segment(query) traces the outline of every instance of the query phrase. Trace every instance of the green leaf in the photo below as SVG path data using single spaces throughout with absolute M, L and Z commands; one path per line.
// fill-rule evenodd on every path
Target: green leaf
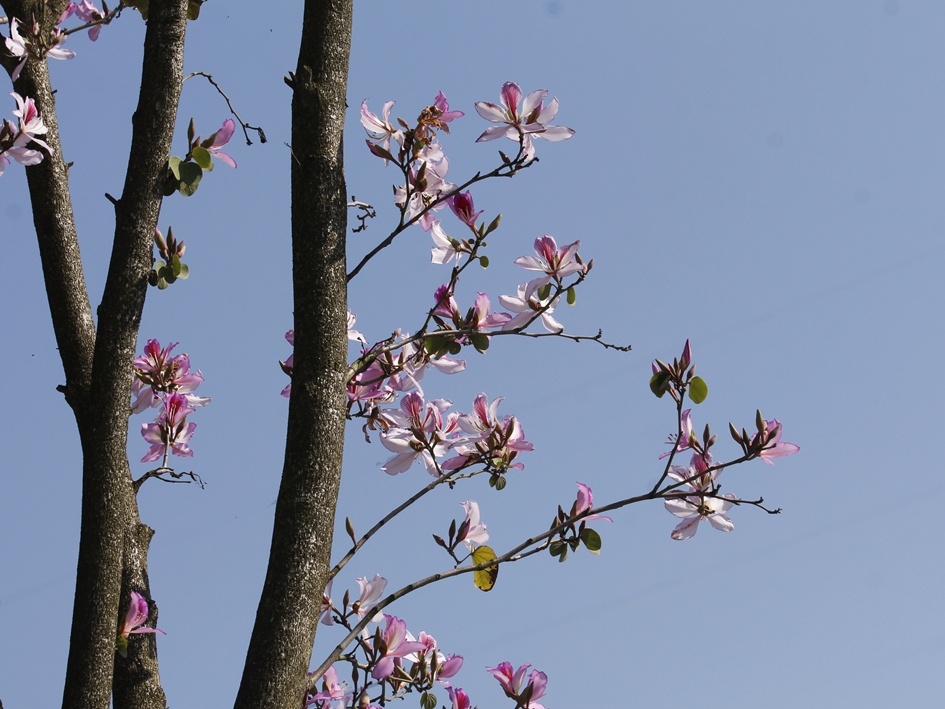
M 481 267 L 484 269 L 488 268 L 489 264 L 489 260 L 487 256 L 480 256 L 479 259 Z
M 586 526 L 581 533 L 581 540 L 588 551 L 596 555 L 599 555 L 601 547 L 601 539 L 598 533 L 594 530 Z
M 424 347 L 427 352 L 432 355 L 436 355 L 447 346 L 447 339 L 443 336 L 436 335 L 425 338 L 424 343 Z
M 177 156 L 171 156 L 168 162 L 168 166 L 171 173 L 178 182 L 179 182 L 181 178 L 180 173 L 180 166 L 182 163 L 182 159 Z
M 691 381 L 689 385 L 689 395 L 694 404 L 700 404 L 706 399 L 708 392 L 707 385 L 701 377 L 696 376 Z
M 489 337 L 481 333 L 472 333 L 468 336 L 470 341 L 478 352 L 484 353 L 488 350 L 489 344 Z
M 455 341 L 451 341 L 447 347 L 447 351 L 452 355 L 458 355 L 462 350 L 462 345 Z
M 551 284 L 547 283 L 538 288 L 537 293 L 539 299 L 544 300 L 549 297 L 551 290 Z
M 177 274 L 177 278 L 182 279 L 187 279 L 189 275 L 189 268 L 186 264 L 182 263 L 180 265 L 180 270 Z
M 568 288 L 567 293 L 566 301 L 569 306 L 573 306 L 576 301 L 576 294 L 575 290 L 573 286 Z
M 116 652 L 123 657 L 127 657 L 128 643 L 128 639 L 120 635 L 116 639 Z
M 178 189 L 181 194 L 185 196 L 190 196 L 194 194 L 202 177 L 203 171 L 197 164 L 189 162 L 179 163 L 180 183 Z
M 660 399 L 668 389 L 669 374 L 661 370 L 652 376 L 650 380 L 650 390 Z
M 436 709 L 438 703 L 437 699 L 435 695 L 429 692 L 425 692 L 421 695 L 420 704 L 422 709 Z
M 193 148 L 191 153 L 194 161 L 205 171 L 209 171 L 213 169 L 213 167 L 211 155 L 207 149 L 198 145 Z

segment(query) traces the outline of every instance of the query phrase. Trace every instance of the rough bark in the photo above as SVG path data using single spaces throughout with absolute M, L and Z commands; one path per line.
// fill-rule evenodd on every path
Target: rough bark
M 83 454 L 82 518 L 72 630 L 62 707 L 90 709 L 108 709 L 112 692 L 119 604 L 131 584 L 139 591 L 148 591 L 145 563 L 148 536 L 139 524 L 126 451 L 132 363 L 146 290 L 153 236 L 162 199 L 162 184 L 174 129 L 181 84 L 187 0 L 152 0 L 146 38 L 141 90 L 134 120 L 133 140 L 123 194 L 116 207 L 115 240 L 96 333 L 83 276 L 68 186 L 68 173 L 59 140 L 54 99 L 45 61 L 29 60 L 14 88 L 22 95 L 33 97 L 50 131 L 45 138 L 56 154 L 26 170 L 49 304 L 66 379 L 62 390 L 76 417 Z M 132 655 L 117 680 L 127 674 L 130 700 L 114 706 L 147 709 L 165 706 L 157 675 L 153 643 Z M 30 22 L 34 16 L 52 27 L 67 1 L 55 0 L 46 7 L 37 1 L 3 3 L 8 14 Z
M 299 60 L 294 77 L 292 115 L 292 219 L 295 350 L 295 364 L 289 408 L 285 461 L 275 517 L 270 559 L 236 704 L 237 709 L 284 709 L 298 706 L 303 698 L 324 586 L 327 582 L 335 509 L 341 472 L 345 418 L 344 373 L 347 359 L 345 233 L 346 227 L 346 193 L 343 169 L 342 142 L 351 29 L 352 0 L 306 0 Z

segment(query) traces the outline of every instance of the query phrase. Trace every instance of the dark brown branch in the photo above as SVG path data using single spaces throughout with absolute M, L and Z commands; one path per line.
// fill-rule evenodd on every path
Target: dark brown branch
M 217 91 L 225 100 L 230 111 L 243 130 L 247 146 L 254 144 L 248 134 L 247 129 L 253 130 L 257 132 L 260 142 L 264 144 L 268 141 L 264 131 L 261 127 L 253 126 L 243 120 L 237 113 L 228 96 L 210 74 L 200 71 L 193 72 L 184 77 L 184 81 L 196 76 L 204 77 Z

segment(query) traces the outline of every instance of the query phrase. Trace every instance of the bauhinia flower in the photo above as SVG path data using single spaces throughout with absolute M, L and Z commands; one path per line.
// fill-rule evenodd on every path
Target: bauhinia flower
M 60 17 L 57 24 L 60 24 L 73 15 L 74 13 L 83 23 L 96 22 L 104 18 L 104 13 L 88 0 L 82 0 L 78 3 L 70 1 L 65 10 Z M 100 33 L 102 24 L 96 24 L 89 29 L 88 34 L 91 41 L 96 41 Z
M 390 475 L 396 475 L 409 469 L 418 457 L 422 460 L 428 472 L 435 477 L 439 475 L 436 460 L 446 454 L 453 444 L 450 438 L 456 430 L 457 412 L 443 416 L 452 403 L 441 398 L 427 403 L 418 392 L 410 392 L 401 399 L 400 408 L 385 410 L 380 416 L 390 427 L 380 435 L 382 444 L 396 455 L 387 461 L 381 469 Z
M 356 580 L 360 588 L 360 598 L 352 605 L 352 609 L 358 615 L 359 619 L 364 617 L 377 602 L 383 594 L 387 584 L 387 580 L 376 573 L 370 581 L 365 577 L 358 578 Z M 372 620 L 372 622 L 379 622 L 383 614 L 377 613 Z
M 306 698 L 306 706 L 311 706 L 315 704 L 319 704 L 320 709 L 339 709 L 347 706 L 347 702 L 352 698 L 351 694 L 346 692 L 347 685 L 339 680 L 337 671 L 333 665 L 325 673 L 322 678 L 323 688 L 318 694 L 310 695 Z
M 572 518 L 585 512 L 593 508 L 593 496 L 591 488 L 586 484 L 577 482 L 578 490 L 576 499 L 571 511 Z M 581 521 L 584 522 L 595 520 L 604 520 L 612 523 L 613 519 L 607 516 L 594 514 L 583 517 Z
M 461 524 L 457 533 L 457 541 L 463 541 L 466 546 L 471 550 L 476 546 L 484 544 L 488 541 L 489 537 L 486 526 L 480 522 L 480 515 L 478 503 L 471 500 L 460 503 L 466 513 L 465 521 Z
M 130 634 L 166 634 L 162 629 L 143 627 L 148 618 L 149 612 L 149 605 L 147 599 L 135 591 L 131 591 L 130 604 L 117 638 L 116 649 L 123 657 L 127 655 L 128 639 Z
M 54 155 L 53 149 L 37 136 L 46 134 L 48 130 L 44 124 L 32 98 L 24 98 L 15 92 L 10 92 L 18 107 L 12 112 L 18 119 L 17 125 L 6 119 L 0 126 L 0 176 L 6 165 L 10 163 L 10 158 L 25 166 L 38 164 L 44 157 L 41 151 L 25 147 L 28 143 L 33 142 L 45 149 L 50 156 Z
M 464 223 L 471 228 L 475 230 L 477 218 L 483 213 L 483 209 L 476 213 L 472 194 L 468 191 L 464 193 L 457 193 L 450 197 L 448 201 L 450 207 L 454 214 Z
M 480 116 L 491 122 L 502 124 L 488 128 L 477 140 L 478 143 L 504 137 L 522 144 L 523 158 L 527 161 L 534 159 L 535 152 L 531 141 L 533 137 L 555 142 L 570 138 L 575 133 L 571 128 L 547 125 L 556 116 L 559 106 L 557 98 L 553 98 L 546 106 L 544 100 L 549 92 L 543 88 L 526 95 L 520 110 L 519 102 L 522 98 L 522 91 L 517 83 L 507 82 L 500 89 L 500 105 L 488 102 L 476 102 L 475 107 Z
M 396 666 L 395 660 L 402 658 L 409 654 L 425 650 L 425 646 L 422 642 L 409 640 L 405 622 L 398 618 L 385 614 L 386 626 L 382 633 L 385 648 L 383 656 L 376 664 L 371 674 L 372 678 L 376 680 L 384 680 L 392 674 Z
M 12 55 L 20 59 L 11 76 L 11 80 L 16 82 L 28 58 L 32 57 L 38 59 L 46 57 L 62 60 L 74 58 L 75 53 L 62 47 L 66 37 L 58 27 L 53 28 L 48 38 L 40 37 L 40 27 L 38 22 L 34 21 L 31 30 L 20 34 L 20 21 L 16 17 L 10 19 L 10 37 L 5 39 L 5 46 Z
M 773 459 L 788 456 L 797 453 L 800 449 L 798 445 L 791 443 L 781 441 L 782 428 L 779 420 L 775 419 L 769 421 L 765 420 L 766 427 L 764 448 L 757 454 L 766 464 L 773 465 Z M 751 439 L 754 444 L 758 438 L 758 433 Z
M 170 353 L 178 343 L 170 343 L 162 349 L 157 339 L 149 339 L 145 347 L 143 355 L 134 360 L 135 373 L 132 385 L 132 396 L 136 398 L 132 404 L 132 411 L 138 413 L 150 407 L 158 407 L 168 394 L 175 392 L 185 395 L 189 406 L 194 407 L 204 406 L 211 402 L 211 397 L 200 397 L 193 394 L 194 390 L 205 380 L 199 370 L 192 374 L 189 356 L 184 354 L 171 357 Z
M 670 439 L 670 443 L 674 444 L 674 448 L 660 455 L 658 459 L 662 459 L 671 455 L 674 451 L 678 453 L 691 448 L 694 434 L 691 419 L 691 409 L 684 410 L 680 417 L 680 422 L 681 432 L 676 440 Z
M 734 494 L 716 495 L 714 482 L 722 469 L 709 470 L 712 465 L 711 454 L 701 455 L 697 453 L 693 455 L 690 467 L 670 466 L 668 477 L 679 483 L 685 483 L 676 489 L 676 496 L 664 497 L 664 505 L 670 513 L 684 519 L 672 530 L 671 537 L 675 540 L 685 540 L 694 536 L 701 521 L 706 520 L 718 531 L 731 532 L 735 527 L 726 514 L 733 505 L 736 498 Z
M 170 453 L 182 457 L 193 457 L 193 452 L 188 445 L 197 424 L 187 422 L 185 418 L 196 410 L 189 407 L 186 395 L 174 391 L 164 401 L 164 409 L 155 422 L 142 424 L 141 434 L 151 446 L 140 462 L 154 462 L 163 456 L 165 461 Z
M 556 333 L 564 331 L 564 326 L 551 315 L 560 301 L 560 295 L 552 300 L 550 294 L 544 299 L 539 298 L 535 288 L 529 294 L 529 283 L 523 283 L 518 286 L 516 296 L 503 295 L 499 297 L 500 305 L 514 315 L 502 326 L 503 331 L 515 330 L 526 326 L 540 313 L 541 323 L 547 331 Z
M 527 684 L 524 677 L 532 665 L 524 664 L 513 672 L 510 662 L 502 662 L 495 668 L 486 667 L 487 671 L 494 676 L 507 696 L 515 700 L 525 709 L 544 709 L 543 705 L 533 701 L 544 696 L 547 681 L 547 674 L 533 669 L 528 676 Z
M 361 123 L 373 141 L 379 141 L 377 144 L 367 141 L 368 146 L 374 154 L 385 157 L 377 152 L 376 148 L 380 147 L 387 154 L 389 159 L 391 137 L 399 143 L 403 142 L 403 131 L 396 128 L 389 121 L 390 111 L 395 102 L 391 101 L 385 102 L 382 109 L 382 117 L 379 117 L 368 109 L 366 99 L 361 103 Z
M 452 709 L 470 709 L 471 705 L 468 695 L 463 689 L 451 687 L 446 688 L 452 702 Z
M 237 167 L 236 161 L 229 155 L 221 150 L 230 140 L 235 130 L 235 121 L 232 119 L 226 119 L 223 123 L 220 129 L 211 135 L 199 145 L 204 148 L 213 156 L 233 168 Z
M 545 235 L 535 240 L 534 245 L 536 256 L 523 256 L 515 260 L 515 264 L 527 270 L 543 272 L 545 276 L 529 282 L 527 292 L 530 294 L 542 286 L 549 283 L 553 280 L 560 285 L 565 277 L 577 273 L 582 273 L 587 270 L 587 266 L 579 261 L 578 250 L 581 241 L 576 241 L 563 247 L 559 248 L 553 236 Z

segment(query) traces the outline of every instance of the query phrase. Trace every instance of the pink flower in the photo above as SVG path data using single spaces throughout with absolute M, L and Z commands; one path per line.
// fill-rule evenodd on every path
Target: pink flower
M 45 41 L 37 41 L 36 35 L 39 31 L 39 26 L 37 22 L 33 23 L 32 32 L 27 31 L 25 38 L 19 31 L 20 25 L 19 20 L 15 17 L 10 20 L 10 37 L 5 39 L 5 46 L 12 55 L 20 59 L 11 76 L 11 80 L 15 82 L 19 77 L 23 67 L 29 57 L 40 59 L 47 56 L 54 59 L 63 60 L 74 58 L 75 53 L 62 47 L 66 38 L 58 27 L 53 30 L 51 38 Z
M 229 155 L 221 150 L 230 140 L 235 130 L 235 121 L 232 119 L 226 119 L 219 130 L 211 135 L 205 140 L 201 144 L 210 154 L 223 162 L 233 168 L 237 167 L 236 161 Z
M 571 512 L 571 518 L 579 515 L 593 508 L 593 497 L 591 488 L 586 484 L 577 482 L 578 490 L 576 499 Z M 610 522 L 614 521 L 609 517 L 595 514 L 583 517 L 581 521 L 585 522 L 593 520 L 604 520 Z
M 447 691 L 452 702 L 452 709 L 470 709 L 470 700 L 467 693 L 463 690 L 459 688 L 447 687 Z
M 455 432 L 458 414 L 453 413 L 444 417 L 444 413 L 452 403 L 441 398 L 427 403 L 419 393 L 411 392 L 402 398 L 400 408 L 383 411 L 381 418 L 391 426 L 381 434 L 382 445 L 395 454 L 381 469 L 389 475 L 396 475 L 409 469 L 418 457 L 422 460 L 428 472 L 435 477 L 440 475 L 435 458 L 443 457 L 453 444 L 449 437 Z
M 150 338 L 145 346 L 143 355 L 134 360 L 135 373 L 132 385 L 132 395 L 136 398 L 132 404 L 132 411 L 138 413 L 150 407 L 160 406 L 164 395 L 175 392 L 186 395 L 188 406 L 197 407 L 204 406 L 211 402 L 211 398 L 197 396 L 192 393 L 204 380 L 201 371 L 192 373 L 188 354 L 170 357 L 170 353 L 178 343 L 170 343 L 162 350 L 158 341 Z
M 403 143 L 403 132 L 395 128 L 389 121 L 390 111 L 395 102 L 390 100 L 384 104 L 382 110 L 382 119 L 367 108 L 366 98 L 361 105 L 361 123 L 372 140 L 380 141 L 379 145 L 385 152 L 390 153 L 390 143 L 391 137 L 399 143 Z M 374 149 L 374 144 L 368 141 L 368 145 L 376 155 L 378 154 Z
M 360 598 L 351 606 L 359 618 L 363 618 L 368 612 L 380 599 L 383 594 L 388 581 L 377 573 L 370 581 L 365 577 L 358 578 L 356 580 L 360 588 Z M 380 612 L 373 617 L 371 622 L 379 622 L 381 617 Z
M 141 634 L 154 633 L 167 634 L 163 631 L 155 628 L 140 627 L 147 621 L 149 613 L 149 605 L 147 600 L 140 594 L 134 591 L 130 591 L 131 601 L 120 631 L 119 635 L 127 640 L 129 634 Z
M 767 441 L 764 448 L 758 455 L 766 464 L 773 465 L 773 459 L 788 456 L 797 453 L 800 449 L 798 445 L 791 443 L 781 441 L 781 423 L 776 419 L 769 421 L 765 420 L 766 428 Z M 757 439 L 758 433 L 752 439 L 752 443 Z
M 84 23 L 94 22 L 103 18 L 105 14 L 88 0 L 82 0 L 78 3 L 74 2 L 70 2 L 60 17 L 57 24 L 60 24 L 70 17 L 74 14 Z M 96 41 L 100 33 L 102 25 L 97 23 L 94 27 L 89 28 L 88 35 L 91 41 Z
M 550 332 L 563 332 L 564 326 L 555 319 L 552 315 L 561 297 L 554 298 L 549 305 L 550 295 L 544 299 L 538 298 L 535 288 L 529 289 L 529 283 L 523 283 L 518 286 L 516 296 L 500 295 L 499 300 L 502 307 L 514 314 L 509 321 L 504 324 L 502 328 L 505 332 L 524 327 L 534 320 L 537 313 L 541 312 L 541 321 L 545 329 Z
M 386 625 L 382 635 L 386 648 L 382 657 L 377 663 L 371 673 L 372 678 L 376 680 L 384 680 L 392 674 L 396 666 L 395 660 L 415 652 L 425 650 L 425 646 L 422 642 L 408 640 L 405 621 L 385 613 Z
M 446 124 L 465 115 L 464 112 L 456 110 L 451 111 L 445 95 L 442 91 L 439 91 L 434 101 L 435 108 L 442 112 L 438 119 L 440 123 Z
M 692 440 L 694 434 L 691 421 L 691 408 L 683 411 L 680 418 L 681 432 L 677 440 L 673 441 L 672 436 L 669 440 L 670 443 L 675 443 L 673 450 L 664 453 L 659 456 L 661 460 L 674 452 L 680 452 L 692 448 Z
M 516 259 L 515 264 L 527 270 L 539 271 L 545 273 L 544 277 L 529 282 L 526 292 L 530 295 L 542 286 L 554 280 L 559 286 L 565 277 L 572 274 L 586 271 L 586 266 L 578 262 L 578 255 L 577 251 L 580 245 L 580 241 L 576 241 L 562 248 L 558 247 L 553 236 L 545 235 L 535 240 L 534 245 L 537 256 L 524 256 Z
M 323 686 L 323 690 L 314 695 L 311 695 L 306 698 L 306 706 L 310 706 L 317 703 L 321 702 L 320 709 L 340 709 L 347 705 L 348 700 L 352 698 L 352 694 L 346 693 L 346 685 L 339 680 L 337 671 L 333 665 L 325 673 L 322 678 Z
M 24 98 L 15 92 L 10 92 L 18 107 L 12 112 L 18 119 L 18 125 L 14 125 L 10 120 L 4 120 L 0 127 L 0 175 L 6 165 L 10 163 L 10 158 L 25 166 L 37 164 L 43 160 L 43 154 L 38 150 L 25 147 L 29 142 L 34 142 L 46 150 L 49 155 L 54 155 L 52 147 L 36 136 L 46 134 L 48 130 L 44 124 L 32 98 Z
M 477 219 L 483 212 L 483 210 L 475 212 L 473 197 L 469 191 L 462 193 L 457 193 L 450 197 L 448 201 L 450 207 L 454 214 L 464 223 L 471 228 L 475 229 Z
M 331 592 L 333 579 L 328 581 L 328 585 L 324 591 L 321 605 L 319 621 L 323 624 L 329 626 L 334 625 L 334 620 L 332 614 L 334 608 L 331 596 Z
M 497 397 L 490 405 L 486 406 L 487 396 L 481 392 L 475 399 L 473 413 L 460 416 L 457 423 L 461 430 L 477 437 L 454 444 L 455 457 L 443 462 L 442 469 L 448 471 L 477 462 L 486 464 L 496 472 L 503 472 L 510 468 L 523 469 L 524 464 L 514 462 L 519 453 L 534 450 L 534 446 L 524 439 L 524 435 L 521 425 L 514 416 L 508 416 L 501 420 L 497 420 L 497 408 L 502 399 Z
M 533 700 L 539 699 L 544 695 L 547 682 L 547 674 L 534 669 L 529 675 L 527 684 L 523 687 L 526 672 L 532 665 L 526 663 L 513 672 L 510 662 L 503 662 L 494 668 L 486 668 L 489 673 L 493 675 L 500 684 L 506 695 L 520 703 L 525 709 L 544 709 L 544 707 Z
M 186 395 L 174 391 L 164 401 L 165 407 L 155 422 L 142 424 L 141 434 L 151 446 L 140 462 L 153 462 L 162 456 L 166 458 L 169 453 L 182 457 L 193 457 L 193 452 L 188 445 L 197 424 L 186 422 L 186 417 L 196 410 L 189 407 Z
M 518 107 L 522 92 L 518 84 L 507 81 L 500 90 L 500 105 L 487 102 L 476 102 L 475 107 L 480 116 L 491 122 L 502 124 L 488 128 L 476 141 L 480 142 L 492 140 L 503 137 L 522 143 L 523 157 L 527 162 L 534 158 L 534 149 L 531 142 L 532 136 L 554 142 L 570 138 L 574 132 L 571 128 L 547 125 L 556 116 L 558 109 L 558 101 L 555 97 L 546 107 L 543 102 L 549 91 L 542 89 L 532 92 L 525 97 L 521 110 Z
M 671 465 L 668 476 L 677 482 L 689 481 L 675 489 L 678 495 L 664 498 L 664 507 L 674 515 L 684 519 L 672 530 L 671 537 L 675 540 L 685 540 L 694 536 L 701 521 L 706 520 L 718 531 L 731 532 L 735 527 L 726 514 L 733 505 L 736 498 L 733 494 L 714 495 L 714 482 L 722 469 L 707 471 L 712 465 L 711 457 L 694 454 L 689 468 Z
M 434 242 L 434 246 L 432 250 L 431 262 L 437 264 L 446 264 L 450 261 L 455 260 L 458 265 L 463 253 L 468 253 L 469 249 L 463 247 L 462 243 L 446 234 L 440 224 L 440 220 L 434 220 L 431 225 L 430 234 Z
M 457 541 L 463 541 L 466 546 L 471 550 L 476 546 L 484 544 L 488 541 L 489 537 L 487 530 L 486 525 L 480 523 L 480 514 L 477 502 L 469 500 L 461 503 L 466 513 L 466 517 L 459 529 L 457 536 Z

